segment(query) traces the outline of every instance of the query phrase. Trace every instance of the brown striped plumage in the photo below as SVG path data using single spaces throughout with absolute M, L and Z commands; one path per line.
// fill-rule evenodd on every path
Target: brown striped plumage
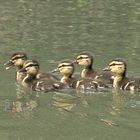
M 62 84 L 59 80 L 56 79 L 56 77 L 49 73 L 45 74 L 47 73 L 40 73 L 39 68 L 39 63 L 37 61 L 33 60 L 26 60 L 24 64 L 22 69 L 19 70 L 19 72 L 24 72 L 26 75 L 24 79 L 22 81 L 22 85 L 27 88 L 31 88 L 33 90 L 38 91 L 42 91 L 46 92 L 50 91 L 54 91 L 61 88 Z
M 27 55 L 23 52 L 18 52 L 14 53 L 10 58 L 9 61 L 8 61 L 4 64 L 6 68 L 6 70 L 7 70 L 14 66 L 17 68 L 16 75 L 16 80 L 20 83 L 22 82 L 25 77 L 26 76 L 27 76 L 25 72 L 20 71 L 20 69 L 24 68 L 23 67 L 23 63 L 24 64 L 26 60 L 27 62 Z M 40 80 L 41 79 L 45 78 L 49 81 L 52 81 L 57 83 L 58 81 L 59 83 L 59 79 L 53 75 L 48 73 L 44 73 L 40 71 L 39 70 L 36 76 L 36 79 Z M 40 84 L 41 86 L 41 83 Z
M 23 68 L 23 65 L 24 63 L 27 59 L 27 57 L 25 53 L 23 52 L 17 52 L 13 54 L 8 61 L 4 64 L 6 68 L 6 70 L 7 70 L 14 66 L 17 68 L 16 75 L 16 79 L 18 82 L 22 81 L 25 76 L 25 73 L 19 72 L 17 71 L 22 68 Z
M 128 90 L 138 90 L 139 92 L 140 88 L 140 78 L 127 78 L 126 75 L 127 66 L 125 61 L 124 60 L 120 58 L 117 58 L 113 60 L 109 63 L 109 66 L 104 70 L 109 70 L 114 73 L 115 76 L 113 82 L 113 87 L 117 89 Z
M 98 87 L 107 87 L 106 85 L 101 82 L 98 82 L 90 78 L 83 78 L 77 79 L 73 77 L 72 76 L 74 72 L 74 65 L 72 61 L 68 60 L 63 60 L 65 61 L 61 61 L 58 65 L 58 67 L 52 72 L 59 72 L 63 74 L 63 77 L 61 78 L 61 82 L 69 86 L 70 87 L 82 90 L 92 90 L 90 89 L 97 91 L 98 89 Z
M 111 72 L 107 71 L 96 72 L 93 68 L 92 65 L 93 67 L 93 63 L 94 59 L 92 55 L 89 53 L 83 52 L 79 54 L 76 59 L 75 62 L 76 63 L 80 65 L 84 66 L 84 68 L 81 73 L 81 77 L 84 78 L 91 78 L 101 81 L 106 84 L 112 84 L 112 78 L 113 74 Z

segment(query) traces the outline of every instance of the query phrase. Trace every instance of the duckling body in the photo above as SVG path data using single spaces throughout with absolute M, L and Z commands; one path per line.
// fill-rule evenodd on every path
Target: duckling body
M 121 81 L 117 81 L 115 77 L 115 79 L 113 85 L 114 88 L 119 88 L 123 90 L 130 90 L 134 91 L 135 90 L 140 91 L 140 79 L 137 79 L 133 78 L 135 79 L 131 78 L 133 79 L 129 78 L 125 77 L 124 79 L 123 77 Z
M 96 92 L 98 87 L 99 87 L 99 83 L 98 82 L 94 80 L 89 78 L 87 79 L 85 78 L 77 79 L 73 77 L 72 76 L 74 72 L 74 64 L 69 60 L 63 60 L 65 61 L 61 61 L 57 68 L 53 71 L 56 72 L 57 72 L 57 71 L 63 74 L 63 77 L 61 78 L 61 82 L 69 86 L 70 87 L 82 90 L 93 90 L 93 88 Z
M 56 81 L 55 77 L 51 74 L 40 73 L 39 68 L 39 63 L 37 61 L 31 60 L 26 60 L 24 64 L 22 69 L 19 70 L 19 72 L 25 72 L 26 74 L 26 75 L 22 81 L 22 85 L 27 88 L 29 88 L 35 91 L 42 91 L 46 92 L 50 91 L 54 91 L 60 88 L 62 84 L 57 80 Z
M 77 57 L 75 62 L 80 65 L 84 66 L 84 68 L 81 73 L 81 77 L 84 78 L 90 78 L 100 81 L 104 82 L 106 84 L 111 84 L 112 82 L 112 78 L 113 74 L 112 73 L 108 71 L 104 72 L 105 71 L 100 72 L 96 72 L 92 67 L 93 63 L 93 56 L 89 53 L 82 52 L 84 53 L 80 53 Z
M 108 68 L 105 70 L 108 70 L 114 73 L 115 77 L 114 75 L 113 86 L 115 89 L 130 90 L 134 91 L 135 90 L 140 91 L 140 78 L 130 78 L 126 77 L 126 71 L 127 67 L 126 62 L 122 59 L 119 58 L 112 60 L 109 64 Z

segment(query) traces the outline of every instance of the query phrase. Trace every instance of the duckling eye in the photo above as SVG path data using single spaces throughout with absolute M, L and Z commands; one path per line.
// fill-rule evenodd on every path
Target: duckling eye
M 11 60 L 13 61 L 19 59 L 25 59 L 22 57 L 16 57 Z
M 13 61 L 20 58 L 15 57 L 17 58 L 13 58 L 12 61 Z
M 82 58 L 82 57 L 78 57 L 77 60 L 83 59 Z
M 71 66 L 70 64 L 64 65 L 66 64 L 61 64 L 63 65 L 58 66 L 58 68 Z
M 121 63 L 114 63 L 112 64 L 108 65 L 110 66 L 120 66 L 124 64 Z
M 25 67 L 26 68 L 34 66 L 38 66 L 35 64 L 31 64 Z
M 90 58 L 88 57 L 84 57 L 80 56 L 82 57 L 77 58 L 77 60 L 84 59 Z
M 83 59 L 88 59 L 90 57 L 83 57 Z
M 25 69 L 29 67 L 32 67 L 30 66 L 26 66 Z
M 61 65 L 59 66 L 57 67 L 59 68 L 64 67 L 66 65 Z
M 112 64 L 108 65 L 110 66 L 115 66 L 117 64 L 114 63 Z

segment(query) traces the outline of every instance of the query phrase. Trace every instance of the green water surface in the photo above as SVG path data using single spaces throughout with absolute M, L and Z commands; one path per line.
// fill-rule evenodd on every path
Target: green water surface
M 0 83 L 0 140 L 140 140 L 140 94 L 138 93 L 123 92 L 117 93 L 111 90 L 109 91 L 93 93 L 85 93 L 77 92 L 74 90 L 67 90 L 51 93 L 38 93 L 30 91 L 24 91 L 17 86 L 15 79 L 15 67 L 7 72 L 2 64 L 7 61 L 13 52 L 22 51 L 26 52 L 29 58 L 38 60 L 41 68 L 44 72 L 53 70 L 61 59 L 75 59 L 77 53 L 84 51 L 88 51 L 94 54 L 95 58 L 94 65 L 94 69 L 101 69 L 105 67 L 111 59 L 118 57 L 126 59 L 128 66 L 127 76 L 140 77 L 140 6 L 140 0 L 0 0 L 0 73 L 1 78 Z M 76 66 L 75 75 L 79 76 L 82 69 L 80 66 Z M 57 76 L 62 77 L 59 74 Z

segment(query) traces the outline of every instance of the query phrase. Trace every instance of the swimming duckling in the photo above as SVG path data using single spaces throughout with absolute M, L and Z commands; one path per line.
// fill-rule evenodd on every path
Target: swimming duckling
M 31 90 L 40 91 L 45 91 L 43 92 L 51 91 L 55 91 L 55 90 L 60 88 L 62 84 L 62 83 L 53 79 L 53 75 L 51 74 L 45 74 L 44 72 L 42 77 L 40 73 L 39 72 L 39 63 L 37 61 L 33 60 L 28 60 L 24 62 L 23 67 L 23 68 L 18 71 L 20 72 L 24 72 L 26 75 L 24 79 L 22 81 L 22 85 L 25 87 L 33 89 Z
M 115 89 L 130 90 L 134 91 L 135 90 L 140 90 L 140 78 L 127 78 L 126 75 L 127 66 L 125 61 L 124 60 L 120 58 L 115 58 L 117 59 L 112 60 L 109 64 L 107 68 L 103 69 L 106 70 L 108 70 L 114 73 L 115 76 L 113 82 L 113 86 Z
M 24 72 L 19 72 L 19 70 L 23 68 L 23 65 L 24 63 L 27 59 L 27 55 L 23 52 L 17 52 L 15 53 L 11 56 L 11 57 L 9 61 L 8 61 L 4 64 L 6 68 L 6 70 L 7 70 L 14 66 L 17 68 L 16 76 L 16 80 L 19 82 L 21 82 L 26 75 Z M 44 72 L 39 71 L 36 78 L 39 79 L 45 77 L 47 77 L 49 80 L 49 78 L 54 81 L 58 82 L 59 80 L 58 78 L 53 75 L 48 73 L 49 74 L 45 73 L 42 73 Z
M 79 54 L 74 62 L 80 65 L 84 66 L 84 68 L 81 73 L 81 77 L 84 78 L 91 78 L 101 81 L 106 84 L 111 84 L 112 82 L 112 78 L 113 74 L 111 72 L 107 71 L 97 72 L 93 69 L 92 65 L 93 65 L 94 58 L 93 57 L 90 53 L 83 52 Z
M 97 81 L 96 81 L 92 79 L 81 78 L 80 80 L 75 79 L 77 78 L 72 77 L 72 76 L 74 72 L 74 65 L 72 61 L 68 60 L 63 60 L 65 61 L 61 61 L 58 66 L 53 72 L 59 72 L 63 74 L 63 77 L 61 78 L 61 82 L 69 86 L 70 87 L 78 89 L 87 90 L 92 90 L 90 89 L 97 91 L 97 89 L 99 86 L 100 88 L 102 84 L 103 87 L 107 87 L 108 86 L 104 86 L 104 84 L 100 82 L 99 84 Z
M 24 63 L 27 59 L 27 55 L 23 52 L 16 52 L 16 54 L 15 52 L 5 64 L 4 62 L 4 64 L 6 68 L 6 70 L 10 69 L 11 67 L 16 66 L 17 68 L 16 76 L 16 80 L 19 82 L 20 81 L 22 81 L 25 76 L 25 73 L 19 72 L 17 71 L 22 68 L 23 68 L 23 65 Z
M 68 87 L 73 87 L 74 84 L 76 80 L 76 78 L 72 77 L 72 76 L 74 72 L 74 67 L 73 63 L 69 60 L 63 60 L 65 61 L 61 61 L 56 69 L 53 70 L 52 73 L 57 72 L 59 72 L 63 74 L 63 76 L 60 81 L 64 84 L 70 86 Z

